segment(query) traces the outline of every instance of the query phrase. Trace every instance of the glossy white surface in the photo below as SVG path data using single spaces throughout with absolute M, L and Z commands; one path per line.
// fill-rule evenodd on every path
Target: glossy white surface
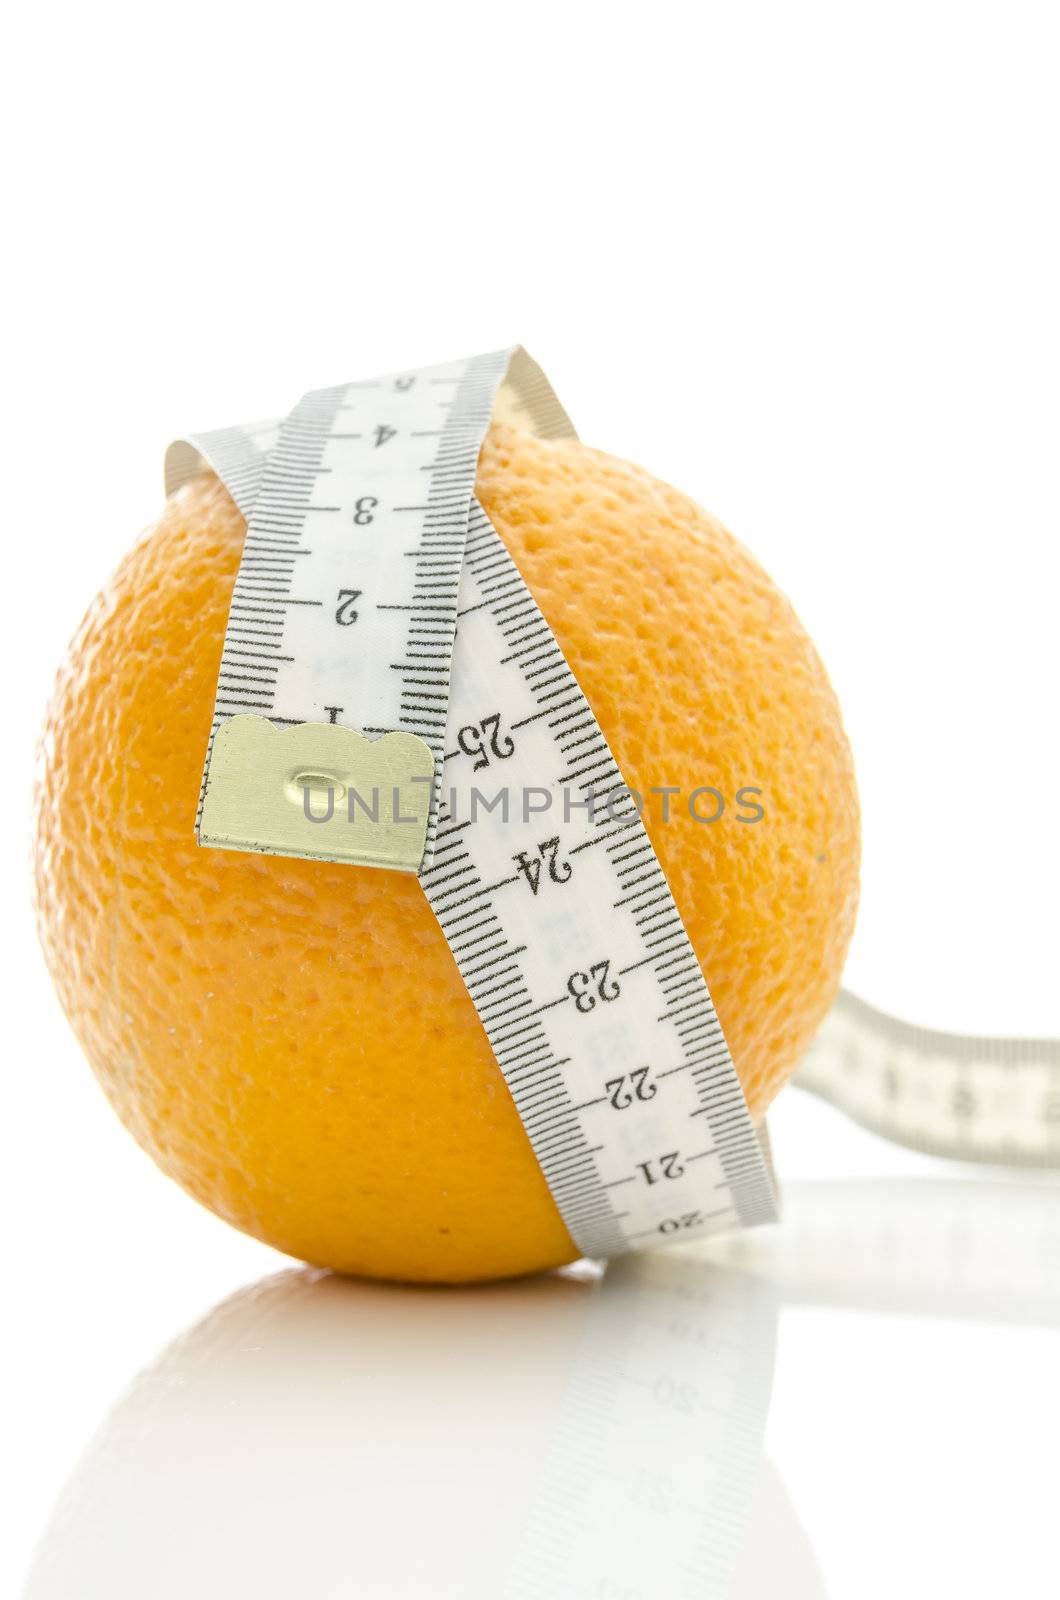
M 941 1166 L 880 1144 L 809 1099 L 785 1093 L 771 1119 L 789 1215 L 779 1230 L 744 1242 L 592 1275 L 449 1295 L 315 1280 L 201 1211 L 156 1173 L 107 1109 L 57 1009 L 26 914 L 27 772 L 50 677 L 89 598 L 161 500 L 161 449 L 181 429 L 283 411 L 304 387 L 522 340 L 542 360 L 589 441 L 643 462 L 720 513 L 789 593 L 833 674 L 857 757 L 865 823 L 864 901 L 847 980 L 869 1000 L 935 1027 L 1059 1034 L 1056 909 L 1060 897 L 1057 474 L 1060 244 L 1055 211 L 1057 17 L 1047 6 L 652 5 L 377 7 L 79 6 L 22 7 L 5 35 L 9 334 L 0 404 L 5 432 L 4 780 L 0 819 L 7 864 L 2 1187 L 5 1263 L 0 1594 L 52 1600 L 244 1600 L 523 1595 L 618 1600 L 724 1594 L 773 1600 L 1038 1600 L 1057 1591 L 1059 1185 Z M 528 1570 L 554 1539 L 581 1588 Z M 277 221 L 275 186 L 299 198 L 296 220 Z
M 611 1267 L 456 1293 L 354 1283 L 296 1268 L 269 1275 L 228 1297 L 166 1348 L 118 1399 L 57 1497 L 32 1564 L 28 1600 L 257 1596 L 565 1596 L 638 1600 L 660 1594 L 755 1596 L 1046 1593 L 1054 1558 L 1052 1446 L 1060 1420 L 1055 1370 L 1060 1312 L 1060 1188 L 956 1176 L 791 1184 L 784 1227 L 728 1244 L 638 1257 Z M 916 1587 L 909 1590 L 909 1548 L 917 1549 Z

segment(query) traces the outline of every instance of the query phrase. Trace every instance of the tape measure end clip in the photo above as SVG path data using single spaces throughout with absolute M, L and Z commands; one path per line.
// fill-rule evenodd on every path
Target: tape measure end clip
M 396 730 L 374 738 L 338 724 L 301 723 L 281 728 L 260 715 L 239 714 L 219 725 L 210 752 L 198 832 L 200 845 L 418 873 L 424 856 L 433 789 L 434 758 L 426 742 L 414 734 Z

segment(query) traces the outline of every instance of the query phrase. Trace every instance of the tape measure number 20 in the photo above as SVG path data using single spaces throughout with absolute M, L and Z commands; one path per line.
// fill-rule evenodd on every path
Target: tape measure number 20
M 167 492 L 209 467 L 224 481 L 248 523 L 229 615 L 197 824 L 200 844 L 415 871 L 449 944 L 565 1224 L 583 1254 L 599 1257 L 775 1219 L 776 1206 L 767 1145 L 753 1125 L 705 980 L 647 833 L 594 715 L 543 616 L 474 493 L 478 450 L 495 411 L 547 438 L 574 437 L 574 429 L 540 370 L 521 348 L 307 394 L 285 420 L 191 436 L 167 453 Z M 839 1074 L 816 1057 L 817 1090 L 839 1099 L 844 1077 L 878 1078 L 881 1048 L 870 1026 L 853 1049 L 847 1032 Z M 500 791 L 478 787 L 486 767 L 504 775 Z

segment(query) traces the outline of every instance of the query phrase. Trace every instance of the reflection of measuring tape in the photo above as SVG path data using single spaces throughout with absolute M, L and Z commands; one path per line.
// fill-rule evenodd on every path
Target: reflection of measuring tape
M 517 350 L 312 393 L 283 422 L 196 436 L 172 447 L 166 460 L 169 493 L 208 465 L 223 479 L 249 523 L 224 645 L 199 821 L 201 843 L 415 870 L 449 943 L 564 1220 L 584 1253 L 601 1256 L 774 1218 L 772 1181 L 701 972 L 656 857 L 597 722 L 545 621 L 473 492 L 479 448 L 494 406 L 545 437 L 574 436 L 570 423 L 536 364 Z M 506 816 L 493 792 L 476 808 L 473 793 L 485 768 L 495 770 L 509 799 Z M 545 820 L 525 807 L 531 793 L 554 801 Z
M 597 1291 L 513 1564 L 502 1591 L 504 1600 L 550 1600 L 562 1594 L 612 1600 L 646 1600 L 657 1595 L 727 1597 L 757 1485 L 774 1369 L 779 1301 L 769 1283 L 738 1272 L 705 1271 L 692 1255 L 675 1252 L 614 1265 Z

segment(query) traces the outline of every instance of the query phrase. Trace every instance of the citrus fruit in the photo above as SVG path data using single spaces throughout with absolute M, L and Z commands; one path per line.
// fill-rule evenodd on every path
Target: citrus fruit
M 246 524 L 225 490 L 207 475 L 183 489 L 120 566 L 77 632 L 57 683 L 45 730 L 36 845 L 37 914 L 46 956 L 72 1026 L 119 1115 L 164 1171 L 228 1221 L 294 1256 L 351 1273 L 443 1282 L 491 1278 L 543 1269 L 576 1256 L 448 947 L 415 877 L 379 870 L 198 848 L 193 827 L 224 632 Z M 754 1117 L 759 1118 L 800 1057 L 835 994 L 854 918 L 860 848 L 853 768 L 835 697 L 816 652 L 788 603 L 744 548 L 696 504 L 640 469 L 570 441 L 545 443 L 509 424 L 493 424 L 480 457 L 477 493 L 555 632 L 630 785 L 649 799 L 644 817 L 709 985 Z M 687 804 L 648 791 L 665 786 L 685 796 L 708 785 L 725 803 L 717 822 L 697 821 Z M 699 799 L 700 816 L 713 816 L 718 801 Z

